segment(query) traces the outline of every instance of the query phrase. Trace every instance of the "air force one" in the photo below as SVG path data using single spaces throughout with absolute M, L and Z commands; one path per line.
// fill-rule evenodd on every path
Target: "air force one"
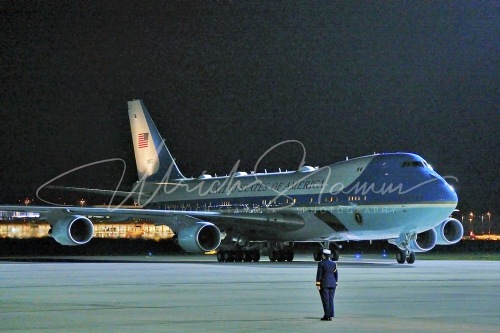
M 312 167 L 301 164 L 297 170 L 271 173 L 243 172 L 233 169 L 229 175 L 222 177 L 213 176 L 203 173 L 199 178 L 186 178 L 180 171 L 141 100 L 127 102 L 138 175 L 138 180 L 130 192 L 105 190 L 71 188 L 77 190 L 132 198 L 144 208 L 116 208 L 40 206 L 0 206 L 0 211 L 20 211 L 37 212 L 41 220 L 47 220 L 51 225 L 50 235 L 59 243 L 65 245 L 82 245 L 92 240 L 94 228 L 91 216 L 102 215 L 109 216 L 111 221 L 124 221 L 131 218 L 148 218 L 158 225 L 166 225 L 174 231 L 178 244 L 187 252 L 217 251 L 217 261 L 260 261 L 261 254 L 268 254 L 270 261 L 292 261 L 294 257 L 294 244 L 300 242 L 318 243 L 313 259 L 320 260 L 322 248 L 330 248 L 336 261 L 339 256 L 339 243 L 346 241 L 385 240 L 397 247 L 396 258 L 398 263 L 415 263 L 415 252 L 430 251 L 436 244 L 447 245 L 457 243 L 463 235 L 463 226 L 459 221 L 450 217 L 457 204 L 458 199 L 454 189 L 419 156 L 411 153 L 384 153 L 349 159 L 323 167 Z

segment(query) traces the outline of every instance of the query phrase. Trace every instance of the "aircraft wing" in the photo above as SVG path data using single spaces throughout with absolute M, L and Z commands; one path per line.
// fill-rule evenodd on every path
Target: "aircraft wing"
M 26 212 L 38 214 L 37 219 L 50 222 L 52 229 L 52 236 L 55 240 L 64 245 L 79 245 L 87 243 L 93 237 L 93 225 L 104 219 L 108 222 L 124 223 L 133 219 L 147 219 L 158 225 L 165 225 L 172 229 L 180 238 L 186 239 L 184 243 L 180 242 L 181 247 L 188 251 L 212 250 L 220 245 L 221 235 L 221 230 L 238 230 L 241 235 L 250 232 L 266 231 L 270 235 L 278 231 L 288 231 L 297 230 L 303 227 L 304 221 L 300 216 L 292 212 L 283 211 L 277 212 L 270 211 L 250 212 L 226 212 L 222 210 L 204 211 L 146 209 L 103 207 L 55 206 L 39 206 L 1 205 L 0 212 Z M 205 246 L 203 242 L 216 245 Z
M 77 192 L 90 193 L 103 195 L 111 197 L 117 196 L 120 197 L 128 197 L 136 199 L 141 199 L 141 201 L 148 201 L 151 196 L 143 192 L 124 191 L 112 190 L 95 189 L 75 187 L 60 186 L 56 186 L 50 185 L 45 188 L 63 190 Z
M 220 212 L 194 211 L 183 211 L 167 210 L 123 208 L 105 207 L 90 207 L 68 206 L 33 206 L 11 205 L 0 205 L 0 211 L 11 212 L 26 212 L 39 214 L 39 220 L 46 220 L 50 222 L 57 223 L 59 219 L 66 217 L 77 216 L 85 216 L 89 218 L 107 217 L 106 221 L 119 222 L 129 221 L 134 218 L 139 219 L 149 219 L 158 225 L 167 225 L 175 232 L 189 224 L 194 220 L 186 217 L 203 217 L 220 215 Z

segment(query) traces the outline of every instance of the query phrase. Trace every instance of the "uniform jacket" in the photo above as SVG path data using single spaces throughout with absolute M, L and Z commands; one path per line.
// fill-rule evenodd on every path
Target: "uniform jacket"
M 316 280 L 316 285 L 322 288 L 335 288 L 338 280 L 338 276 L 337 265 L 336 263 L 329 259 L 324 259 L 318 263 L 317 273 Z

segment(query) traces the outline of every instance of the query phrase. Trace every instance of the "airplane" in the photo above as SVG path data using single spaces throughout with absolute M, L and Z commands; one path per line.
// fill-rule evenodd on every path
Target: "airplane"
M 332 259 L 338 260 L 342 241 L 386 240 L 397 247 L 396 259 L 399 264 L 415 263 L 415 253 L 429 251 L 436 245 L 456 244 L 463 237 L 463 225 L 457 220 L 450 217 L 458 202 L 458 197 L 452 186 L 421 157 L 412 153 L 381 153 L 348 159 L 323 167 L 306 166 L 303 160 L 294 171 L 262 172 L 253 171 L 249 173 L 238 171 L 238 162 L 227 176 L 213 176 L 204 172 L 197 178 L 184 177 L 157 129 L 142 100 L 128 101 L 128 110 L 138 178 L 130 191 L 91 189 L 68 187 L 64 189 L 124 197 L 124 201 L 133 198 L 142 208 L 60 206 L 34 206 L 6 205 L 0 206 L 0 211 L 36 212 L 41 220 L 51 223 L 50 235 L 61 245 L 82 245 L 92 240 L 94 229 L 92 216 L 104 215 L 109 217 L 108 221 L 125 221 L 131 218 L 148 218 L 158 225 L 166 225 L 173 230 L 178 245 L 187 252 L 205 252 L 216 251 L 218 262 L 251 261 L 257 262 L 267 253 L 270 261 L 293 261 L 295 243 L 318 243 L 313 258 L 318 261 L 324 248 L 332 249 Z

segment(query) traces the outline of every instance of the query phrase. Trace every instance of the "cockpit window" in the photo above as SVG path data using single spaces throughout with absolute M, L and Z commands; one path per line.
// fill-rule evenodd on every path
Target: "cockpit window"
M 420 161 L 405 161 L 404 163 L 403 161 L 402 167 L 425 167 L 424 163 Z

